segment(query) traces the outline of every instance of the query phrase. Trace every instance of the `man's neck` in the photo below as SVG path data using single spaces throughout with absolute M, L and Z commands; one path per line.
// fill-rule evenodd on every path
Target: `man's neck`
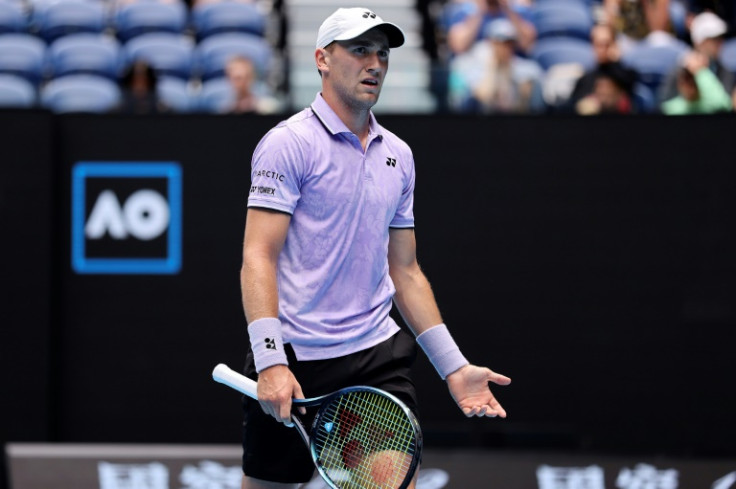
M 370 109 L 357 109 L 349 106 L 342 102 L 340 98 L 328 91 L 323 91 L 322 95 L 325 101 L 349 130 L 359 138 L 363 148 L 365 150 L 370 130 Z

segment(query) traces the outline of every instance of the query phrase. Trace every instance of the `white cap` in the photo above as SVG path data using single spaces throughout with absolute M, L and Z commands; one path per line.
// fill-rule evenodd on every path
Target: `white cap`
M 400 47 L 404 43 L 405 37 L 403 31 L 396 25 L 384 21 L 369 9 L 365 8 L 339 8 L 323 22 L 319 29 L 316 46 L 322 49 L 334 41 L 349 40 L 357 37 L 369 30 L 378 27 L 388 36 L 389 48 Z
M 690 28 L 691 39 L 696 46 L 707 39 L 719 37 L 727 33 L 728 28 L 726 23 L 716 15 L 710 12 L 703 12 L 695 17 L 692 21 Z

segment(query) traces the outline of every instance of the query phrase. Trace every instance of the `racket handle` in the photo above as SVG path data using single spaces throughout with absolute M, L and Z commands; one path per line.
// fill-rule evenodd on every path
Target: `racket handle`
M 231 369 L 226 365 L 221 363 L 216 366 L 212 373 L 213 379 L 218 382 L 228 386 L 240 392 L 253 399 L 257 400 L 257 383 L 251 379 Z

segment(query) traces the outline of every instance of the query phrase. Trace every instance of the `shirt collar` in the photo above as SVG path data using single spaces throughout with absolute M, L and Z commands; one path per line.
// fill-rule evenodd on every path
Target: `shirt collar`
M 353 134 L 350 130 L 337 115 L 324 99 L 321 93 L 318 93 L 311 105 L 311 109 L 320 120 L 327 130 L 333 135 L 341 133 Z M 369 139 L 376 137 L 383 138 L 383 134 L 381 128 L 378 124 L 374 115 L 371 110 L 369 117 Z

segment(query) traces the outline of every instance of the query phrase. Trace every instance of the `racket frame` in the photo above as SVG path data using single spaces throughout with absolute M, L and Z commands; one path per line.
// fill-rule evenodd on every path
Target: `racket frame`
M 413 412 L 400 400 L 395 396 L 383 390 L 374 387 L 358 385 L 344 388 L 329 394 L 306 399 L 292 399 L 292 407 L 310 407 L 319 406 L 318 412 L 314 416 L 308 432 L 298 415 L 292 413 L 291 418 L 295 428 L 307 446 L 314 464 L 323 480 L 333 489 L 340 489 L 333 482 L 319 458 L 311 435 L 319 429 L 318 425 L 334 399 L 355 392 L 363 392 L 367 391 L 387 398 L 396 404 L 407 417 L 414 432 L 414 438 L 415 450 L 404 481 L 398 489 L 406 489 L 411 482 L 420 462 L 423 443 L 423 435 L 417 419 Z M 224 364 L 217 364 L 212 373 L 213 379 L 238 391 L 257 401 L 257 382 L 231 369 Z

